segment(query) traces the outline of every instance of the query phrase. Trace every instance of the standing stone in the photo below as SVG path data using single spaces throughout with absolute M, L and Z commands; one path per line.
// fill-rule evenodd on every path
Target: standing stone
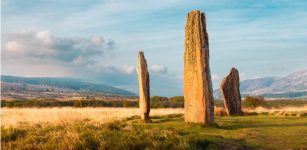
M 150 112 L 150 84 L 149 73 L 147 67 L 147 63 L 143 52 L 139 50 L 138 55 L 138 65 L 137 69 L 139 85 L 139 106 L 142 120 L 146 121 L 144 122 L 149 122 L 150 120 L 149 114 Z
M 209 124 L 214 124 L 214 102 L 212 90 L 212 85 L 209 64 L 209 50 L 208 35 L 206 30 L 206 26 L 205 15 L 201 12 L 197 10 L 190 12 L 187 17 L 187 22 L 185 28 L 185 39 L 184 62 L 184 88 L 185 110 L 185 122 L 191 122 Z
M 232 68 L 229 75 L 224 78 L 220 86 L 220 90 L 222 94 L 223 99 L 225 108 L 228 115 L 241 115 L 243 114 L 241 108 L 241 103 L 240 86 L 240 82 L 238 70 L 236 68 Z

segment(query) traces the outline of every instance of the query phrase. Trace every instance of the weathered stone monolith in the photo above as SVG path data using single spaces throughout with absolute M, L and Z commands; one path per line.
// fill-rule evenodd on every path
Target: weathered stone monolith
M 240 82 L 238 70 L 236 68 L 232 68 L 228 76 L 227 76 L 223 79 L 221 84 L 220 87 L 220 91 L 221 91 L 224 104 L 226 111 L 228 115 L 241 115 L 243 114 L 241 108 L 241 103 L 240 86 Z
M 139 86 L 139 106 L 142 120 L 143 120 L 146 122 L 150 122 L 150 116 L 149 118 L 150 108 L 150 82 L 149 73 L 147 67 L 147 63 L 143 52 L 139 50 L 138 55 L 138 65 L 137 69 Z
M 184 62 L 184 88 L 185 110 L 185 121 L 188 122 L 202 123 L 207 124 L 214 124 L 214 102 L 212 90 L 212 85 L 209 64 L 209 50 L 208 35 L 206 29 L 206 22 L 204 13 L 197 10 L 188 13 L 186 26 L 185 27 L 185 39 Z

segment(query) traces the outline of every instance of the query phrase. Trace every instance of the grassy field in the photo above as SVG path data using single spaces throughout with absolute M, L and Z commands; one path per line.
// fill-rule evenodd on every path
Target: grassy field
M 109 107 L 101 108 L 89 108 L 91 107 L 83 108 L 61 107 L 55 107 L 51 108 L 1 108 L 1 127 L 14 127 L 20 124 L 26 124 L 33 125 L 43 123 L 47 123 L 59 125 L 60 124 L 69 124 L 74 123 L 78 121 L 89 120 L 93 122 L 103 123 L 118 120 L 137 115 L 139 114 L 139 109 L 135 108 L 107 108 Z M 183 109 L 151 109 L 151 115 L 156 115 L 154 116 L 173 114 L 183 113 Z
M 290 108 L 271 111 L 285 113 L 263 113 L 265 109 L 258 110 L 260 115 L 255 115 L 243 116 L 216 116 L 217 127 L 209 127 L 197 124 L 188 123 L 184 123 L 182 113 L 184 109 L 152 109 L 152 123 L 145 124 L 136 115 L 139 109 L 115 108 L 71 108 L 15 109 L 1 109 L 1 143 L 2 149 L 113 149 L 199 149 L 207 148 L 210 149 L 307 149 L 307 118 L 302 115 L 284 115 L 282 114 L 291 113 L 306 112 L 306 107 Z M 8 122 L 9 118 L 16 122 Z

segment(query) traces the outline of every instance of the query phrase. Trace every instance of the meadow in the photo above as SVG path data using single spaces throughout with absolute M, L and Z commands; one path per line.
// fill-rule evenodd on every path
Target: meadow
M 269 108 L 258 107 L 254 109 L 244 109 L 246 116 L 224 116 L 224 109 L 220 107 L 215 107 L 216 121 L 216 126 L 206 126 L 190 123 L 185 123 L 183 117 L 184 110 L 181 108 L 169 108 L 151 109 L 151 117 L 152 123 L 143 123 L 138 116 L 139 110 L 136 108 L 107 108 L 103 107 L 93 108 L 74 108 L 70 107 L 52 108 L 1 108 L 1 143 L 2 149 L 109 149 L 210 149 L 307 149 L 307 105 L 299 107 L 287 106 L 289 107 Z
M 81 121 L 87 120 L 92 122 L 103 123 L 119 120 L 129 117 L 134 116 L 139 114 L 139 110 L 136 108 L 120 108 L 100 107 L 94 108 L 88 107 L 84 108 L 62 107 L 55 107 L 51 108 L 2 108 L 1 113 L 1 127 L 15 127 L 21 124 L 26 124 L 31 126 L 35 126 L 35 124 L 45 123 L 58 125 L 63 124 L 69 124 Z M 151 115 L 158 116 L 173 114 L 178 114 L 183 113 L 183 109 L 180 108 L 176 109 L 165 108 L 167 109 L 151 109 Z

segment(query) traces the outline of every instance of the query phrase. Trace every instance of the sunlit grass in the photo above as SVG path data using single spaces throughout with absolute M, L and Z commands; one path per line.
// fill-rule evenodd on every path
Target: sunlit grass
M 258 107 L 254 109 L 244 109 L 245 112 L 249 112 L 249 113 L 253 112 L 258 114 L 261 115 L 273 115 L 290 116 L 299 116 L 297 117 L 303 116 L 307 116 L 307 105 L 303 105 L 303 106 L 294 107 L 292 106 L 280 107 L 276 108 L 274 107 L 272 108 Z
M 90 120 L 94 122 L 103 123 L 118 120 L 132 116 L 139 115 L 139 109 L 135 108 L 100 108 L 102 107 L 93 108 L 89 107 L 85 108 L 59 107 L 53 108 L 1 108 L 1 127 L 14 126 L 22 123 L 31 124 L 45 123 L 58 124 L 65 124 L 74 123 L 75 121 Z M 307 105 L 300 107 L 287 107 L 275 108 L 267 109 L 269 108 L 258 107 L 254 109 L 243 109 L 246 113 L 250 114 L 252 113 L 260 115 L 271 115 L 294 116 L 307 116 Z M 158 116 L 172 114 L 184 114 L 184 108 L 162 108 L 160 109 L 151 109 L 150 116 Z M 225 116 L 226 114 L 225 109 L 221 107 L 215 107 L 215 116 Z
M 307 149 L 307 117 L 290 117 L 266 115 L 254 116 L 218 116 L 214 119 L 218 125 L 217 127 L 211 127 L 190 123 L 185 123 L 182 114 L 180 115 L 152 116 L 152 123 L 144 123 L 137 117 L 132 117 L 119 121 L 111 121 L 107 123 L 101 123 L 88 119 L 67 124 L 53 124 L 49 123 L 31 124 L 19 124 L 13 127 L 1 128 L 1 141 L 2 149 L 63 149 L 67 150 L 74 149 Z
M 89 120 L 97 122 L 102 123 L 118 120 L 128 117 L 132 116 L 139 115 L 139 109 L 135 108 L 76 108 L 64 107 L 60 108 L 57 107 L 53 108 L 1 108 L 1 126 L 4 127 L 11 126 L 15 126 L 22 123 L 31 124 L 45 123 L 58 124 L 66 124 L 73 123 L 76 121 Z M 164 109 L 151 109 L 151 115 L 163 115 L 183 113 L 183 109 L 170 109 L 166 108 Z

